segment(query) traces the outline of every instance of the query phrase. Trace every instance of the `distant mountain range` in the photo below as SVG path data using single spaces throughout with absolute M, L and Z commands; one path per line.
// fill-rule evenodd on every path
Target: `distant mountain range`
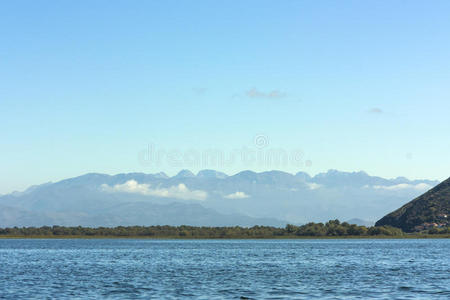
M 202 170 L 197 175 L 187 170 L 183 170 L 171 178 L 163 173 L 152 174 L 134 173 L 111 175 L 92 173 L 56 182 L 33 186 L 24 191 L 0 196 L 0 227 L 13 226 L 31 226 L 54 225 L 78 226 L 159 225 L 234 226 L 270 225 L 283 226 L 287 223 L 300 224 L 312 221 L 318 222 L 333 219 L 350 220 L 356 217 L 360 218 L 359 222 L 368 224 L 438 184 L 438 181 L 424 180 L 409 180 L 403 177 L 392 179 L 370 176 L 364 172 L 343 172 L 332 170 L 312 177 L 303 171 L 295 174 L 278 171 L 271 171 L 258 173 L 247 170 L 231 176 L 214 170 Z
M 376 223 L 377 226 L 388 225 L 400 228 L 406 232 L 417 231 L 431 227 L 448 225 L 450 220 L 450 178 L 449 178 L 424 194 L 385 216 Z
M 368 227 L 376 225 L 375 224 L 375 222 L 371 221 L 363 220 L 358 218 L 355 218 L 345 221 L 350 224 L 354 224 L 360 226 L 364 226 Z

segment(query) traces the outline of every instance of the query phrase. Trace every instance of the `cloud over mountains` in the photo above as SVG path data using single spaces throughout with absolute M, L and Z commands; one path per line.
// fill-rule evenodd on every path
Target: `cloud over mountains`
M 225 196 L 224 197 L 224 198 L 231 199 L 243 199 L 251 197 L 244 192 L 237 191 L 237 192 L 229 194 Z
M 181 183 L 177 185 L 171 186 L 167 188 L 158 187 L 152 188 L 150 184 L 141 184 L 134 180 L 129 180 L 122 184 L 117 184 L 113 186 L 110 186 L 106 184 L 101 184 L 101 189 L 106 192 L 115 193 L 113 192 L 132 193 L 139 194 L 148 196 L 152 196 L 166 198 L 170 198 L 186 200 L 197 200 L 202 201 L 206 199 L 209 193 L 199 190 L 191 190 L 187 188 L 185 184 Z
M 429 184 L 425 183 L 411 184 L 404 183 L 400 184 L 387 186 L 377 185 L 373 186 L 374 189 L 381 189 L 395 191 L 403 190 L 408 189 L 420 191 L 426 191 L 432 188 L 433 186 Z

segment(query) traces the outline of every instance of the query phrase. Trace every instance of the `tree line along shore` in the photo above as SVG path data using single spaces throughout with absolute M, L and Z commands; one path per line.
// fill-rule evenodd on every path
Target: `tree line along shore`
M 405 233 L 401 229 L 389 226 L 376 226 L 368 227 L 351 224 L 337 220 L 331 220 L 325 223 L 310 223 L 299 226 L 289 224 L 282 228 L 266 226 L 240 227 L 241 226 L 229 227 L 200 227 L 181 225 L 183 226 L 133 226 L 101 227 L 93 228 L 80 226 L 76 227 L 53 226 L 0 228 L 0 238 L 18 237 L 29 238 L 113 238 L 156 238 L 189 239 L 266 239 L 289 238 L 303 238 L 307 237 L 316 238 L 337 238 L 341 237 L 356 238 L 376 238 L 389 237 L 393 238 L 450 237 L 450 228 L 433 228 L 425 231 L 412 233 Z

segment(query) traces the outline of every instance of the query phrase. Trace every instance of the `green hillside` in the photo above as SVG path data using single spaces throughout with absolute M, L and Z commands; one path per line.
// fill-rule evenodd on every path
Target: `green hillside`
M 450 203 L 450 178 L 449 178 L 424 194 L 415 199 L 398 209 L 385 216 L 376 223 L 376 226 L 388 225 L 400 228 L 405 232 L 420 231 L 426 229 L 444 227 L 449 225 Z

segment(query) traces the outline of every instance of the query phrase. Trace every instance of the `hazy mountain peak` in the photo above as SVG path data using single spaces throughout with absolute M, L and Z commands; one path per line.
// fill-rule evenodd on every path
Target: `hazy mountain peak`
M 268 171 L 264 172 L 258 174 L 258 178 L 264 182 L 265 183 L 270 183 L 277 184 L 275 183 L 282 184 L 287 184 L 291 183 L 294 178 L 294 180 L 296 179 L 294 175 L 290 173 L 285 172 L 281 171 L 273 170 L 272 171 Z
M 208 169 L 204 170 L 202 170 L 197 173 L 197 177 L 202 178 L 215 178 L 222 179 L 228 177 L 228 175 L 222 172 L 217 171 Z
M 278 176 L 293 176 L 292 174 L 287 172 L 276 170 L 273 170 L 269 171 L 265 171 L 259 174 L 265 175 Z
M 232 177 L 237 178 L 244 178 L 248 180 L 256 180 L 258 173 L 248 170 L 244 170 L 246 171 L 242 171 L 232 176 Z
M 137 178 L 145 176 L 148 176 L 144 173 L 138 172 L 133 172 L 131 173 L 122 173 L 114 175 L 114 177 L 118 177 L 131 178 Z
M 329 186 L 352 186 L 356 187 L 377 185 L 381 185 L 390 184 L 389 180 L 374 176 L 369 176 L 366 172 L 362 171 L 354 172 L 343 172 L 336 170 L 332 169 L 325 173 L 320 173 L 313 177 L 311 181 L 321 184 Z
M 38 185 L 33 185 L 29 187 L 23 191 L 13 191 L 13 192 L 9 194 L 16 197 L 22 196 L 26 194 L 33 193 L 31 192 L 35 191 L 40 188 L 51 185 L 54 182 L 48 182 Z M 0 196 L 4 196 L 2 195 L 0 195 Z
M 334 169 L 330 169 L 325 173 L 320 173 L 317 175 L 324 176 L 336 175 L 339 176 L 369 176 L 365 171 L 361 171 L 349 172 L 341 171 Z
M 91 172 L 92 173 L 87 173 L 83 175 L 79 176 L 79 178 L 83 177 L 98 178 L 107 176 L 111 176 L 110 175 L 101 173 Z
M 88 173 L 83 175 L 67 179 L 62 180 L 56 183 L 58 185 L 67 185 L 65 184 L 74 185 L 88 183 L 95 183 L 102 182 L 110 178 L 111 178 L 111 176 L 106 174 L 98 173 Z
M 155 178 L 160 178 L 165 179 L 169 178 L 169 176 L 163 172 L 161 172 L 153 174 Z
M 295 178 L 296 177 L 302 180 L 303 181 L 308 181 L 312 178 L 311 177 L 308 173 L 300 171 L 295 174 Z
M 173 177 L 175 178 L 190 178 L 195 177 L 195 173 L 194 175 L 191 171 L 184 169 L 186 170 L 181 170 L 178 174 Z
M 352 218 L 352 219 L 345 221 L 350 224 L 354 224 L 360 226 L 373 226 L 375 222 L 361 219 L 359 218 Z

